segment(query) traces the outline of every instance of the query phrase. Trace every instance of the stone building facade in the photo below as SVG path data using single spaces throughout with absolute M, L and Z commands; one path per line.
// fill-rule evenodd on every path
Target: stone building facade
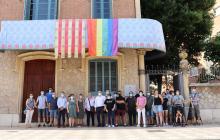
M 10 44 L 3 44 L 1 41 L 10 43 L 9 34 L 13 31 L 7 26 L 12 25 L 13 28 L 17 24 L 28 27 L 29 26 L 23 24 L 29 23 L 30 25 L 43 23 L 41 22 L 28 20 L 24 21 L 27 10 L 26 4 L 31 1 L 25 0 L 0 0 L 1 10 L 0 8 L 0 49 L 0 117 L 0 126 L 15 126 L 23 122 L 23 117 L 24 103 L 29 94 L 30 93 L 34 93 L 35 100 L 40 93 L 35 93 L 36 86 L 31 89 L 25 90 L 25 87 L 32 83 L 33 84 L 31 80 L 27 81 L 28 74 L 27 64 L 40 60 L 49 60 L 55 62 L 54 73 L 54 81 L 53 85 L 57 96 L 61 91 L 65 91 L 67 96 L 72 93 L 77 94 L 81 93 L 86 97 L 90 91 L 89 87 L 90 83 L 89 74 L 89 66 L 91 60 L 112 60 L 117 63 L 116 69 L 117 73 L 117 80 L 116 84 L 117 90 L 121 90 L 124 95 L 126 85 L 132 85 L 132 88 L 145 90 L 145 78 L 144 71 L 145 67 L 144 60 L 145 51 L 152 51 L 156 50 L 165 53 L 165 44 L 161 50 L 155 49 L 155 44 L 149 45 L 151 47 L 139 46 L 136 45 L 132 46 L 123 47 L 119 45 L 117 56 L 90 56 L 87 48 L 85 58 L 55 58 L 54 49 L 49 49 L 45 50 L 44 47 L 42 50 L 26 49 L 12 49 Z M 93 2 L 96 0 L 55 0 L 57 3 L 57 19 L 61 20 L 64 19 L 88 19 L 93 18 Z M 120 20 L 121 18 L 130 18 L 129 22 L 135 22 L 141 26 L 146 25 L 148 21 L 153 27 L 156 22 L 162 34 L 162 27 L 159 22 L 152 20 L 142 20 L 140 12 L 140 0 L 110 0 L 112 5 L 112 14 L 111 18 Z M 137 27 L 134 28 L 134 32 L 141 32 Z M 46 82 L 41 77 L 40 81 Z M 126 19 L 121 19 L 126 23 L 127 23 Z M 4 38 L 6 33 L 8 39 Z M 47 78 L 46 73 L 43 78 Z M 164 41 L 162 35 L 162 44 Z M 10 48 L 4 48 L 5 45 Z M 15 34 L 19 32 L 15 30 Z M 7 27 L 9 30 L 5 31 Z M 52 28 L 44 26 L 46 28 Z M 45 88 L 40 90 L 46 90 Z
M 219 31 L 220 33 L 220 0 L 216 0 L 216 3 L 213 9 L 214 11 L 214 17 L 215 15 L 214 19 L 214 23 L 213 27 L 212 36 L 215 36 Z

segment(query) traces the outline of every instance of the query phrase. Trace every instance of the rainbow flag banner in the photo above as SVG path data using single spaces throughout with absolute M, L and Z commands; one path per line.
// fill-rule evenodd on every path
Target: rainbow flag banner
M 90 56 L 112 56 L 117 55 L 118 49 L 118 19 L 88 19 L 87 22 L 87 39 L 88 51 Z

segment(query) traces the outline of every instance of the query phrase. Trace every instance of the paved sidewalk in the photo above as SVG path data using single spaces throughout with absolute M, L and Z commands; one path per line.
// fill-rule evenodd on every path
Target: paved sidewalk
M 26 129 L 21 127 L 17 128 L 0 128 L 0 140 L 120 140 L 118 139 L 125 140 L 145 140 L 149 139 L 162 140 L 168 139 L 175 140 L 173 139 L 190 140 L 216 140 L 220 140 L 220 125 L 204 125 L 200 126 L 176 127 L 172 127 L 170 126 L 157 128 L 155 127 L 144 128 L 130 127 L 106 128 L 68 128 L 36 128 Z

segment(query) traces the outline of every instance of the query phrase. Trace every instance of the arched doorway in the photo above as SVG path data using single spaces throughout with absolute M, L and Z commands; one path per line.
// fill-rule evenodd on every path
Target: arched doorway
M 56 89 L 55 88 L 55 62 L 54 60 L 40 59 L 35 59 L 37 60 L 33 60 L 27 61 L 25 62 L 24 75 L 23 94 L 23 100 L 22 107 L 24 110 L 25 106 L 25 102 L 31 92 L 34 96 L 35 101 L 39 95 L 40 91 L 46 91 L 50 88 Z M 37 113 L 34 113 L 33 119 L 33 123 L 37 121 Z M 24 119 L 25 117 L 23 113 L 22 118 L 22 122 L 24 122 Z M 37 109 L 34 111 L 37 112 Z

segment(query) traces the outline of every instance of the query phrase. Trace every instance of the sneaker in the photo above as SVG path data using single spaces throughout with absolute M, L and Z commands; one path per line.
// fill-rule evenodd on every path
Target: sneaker
M 140 125 L 137 125 L 137 127 L 140 127 Z
M 108 125 L 108 127 L 111 127 L 111 125 Z
M 43 127 L 46 127 L 45 123 L 44 125 L 43 123 Z
M 116 126 L 112 125 L 113 128 Z
M 146 125 L 142 126 L 145 128 L 146 128 Z
M 38 124 L 38 128 L 41 127 L 41 124 Z

